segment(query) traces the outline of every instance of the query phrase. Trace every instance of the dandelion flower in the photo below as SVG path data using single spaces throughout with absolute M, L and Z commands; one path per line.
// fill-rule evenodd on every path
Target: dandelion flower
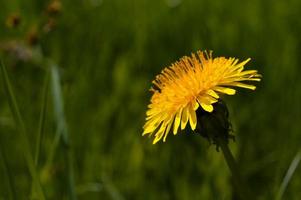
M 185 56 L 178 61 L 163 70 L 156 78 L 153 82 L 154 87 L 150 88 L 153 93 L 146 115 L 146 122 L 143 128 L 144 130 L 143 135 L 150 134 L 155 136 L 153 143 L 154 144 L 163 139 L 164 143 L 169 132 L 173 132 L 174 135 L 178 133 L 179 128 L 183 129 L 187 126 L 188 122 L 192 130 L 195 130 L 198 122 L 196 113 L 197 109 L 201 109 L 206 112 L 211 113 L 214 109 L 214 103 L 218 102 L 221 94 L 234 95 L 237 91 L 232 87 L 238 87 L 255 90 L 255 86 L 248 84 L 242 82 L 247 81 L 260 81 L 260 76 L 256 70 L 244 70 L 244 66 L 250 59 L 240 62 L 237 58 L 212 57 L 212 52 L 206 52 L 199 51 L 195 54 L 193 54 L 189 57 Z M 203 125 L 199 124 L 200 128 Z

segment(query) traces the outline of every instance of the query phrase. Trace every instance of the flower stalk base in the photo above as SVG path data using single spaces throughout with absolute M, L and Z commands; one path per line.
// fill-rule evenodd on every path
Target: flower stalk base
M 249 194 L 244 187 L 239 171 L 238 167 L 234 158 L 228 146 L 229 140 L 235 140 L 234 136 L 229 133 L 233 130 L 231 128 L 231 124 L 228 119 L 229 115 L 228 110 L 224 102 L 220 101 L 215 103 L 213 112 L 209 113 L 202 110 L 198 109 L 197 113 L 198 121 L 198 125 L 196 131 L 198 133 L 209 141 L 211 144 L 216 145 L 216 149 L 218 152 L 221 148 L 227 164 L 232 174 L 232 178 L 234 186 L 235 186 L 235 190 L 239 198 L 243 200 L 249 199 Z

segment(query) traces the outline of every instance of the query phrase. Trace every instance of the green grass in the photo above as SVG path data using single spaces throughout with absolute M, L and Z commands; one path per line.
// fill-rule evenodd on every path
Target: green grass
M 18 127 L 19 136 L 21 140 L 22 150 L 26 159 L 27 165 L 33 180 L 34 187 L 36 188 L 37 198 L 42 200 L 46 198 L 45 197 L 42 187 L 40 183 L 39 177 L 30 148 L 30 144 L 26 131 L 25 125 L 21 116 L 17 102 L 10 82 L 6 69 L 4 65 L 0 59 L 1 65 L 1 71 L 3 82 L 4 87 L 8 100 L 9 106 L 16 124 L 17 129 Z M 10 183 L 11 185 L 11 180 Z
M 49 2 L 45 0 L 11 1 L 0 1 L 0 52 L 4 65 L 1 64 L 0 111 L 0 181 L 0 199 L 27 199 L 31 197 L 51 199 L 101 199 L 235 199 L 236 194 L 230 179 L 230 173 L 221 154 L 200 137 L 190 132 L 168 136 L 166 143 L 152 144 L 152 140 L 141 136 L 147 106 L 151 94 L 148 90 L 152 80 L 162 69 L 182 56 L 198 50 L 214 50 L 214 56 L 234 56 L 242 60 L 252 57 L 246 68 L 257 70 L 264 76 L 254 92 L 239 90 L 236 96 L 224 98 L 228 105 L 236 142 L 230 144 L 245 182 L 257 199 L 298 199 L 301 194 L 300 164 L 296 164 L 296 152 L 300 152 L 301 130 L 301 111 L 300 46 L 301 24 L 299 18 L 301 2 L 297 0 L 287 2 L 267 0 L 230 1 L 186 0 L 143 1 L 137 0 L 130 1 L 112 0 L 62 1 L 62 11 L 56 15 L 49 15 L 45 10 Z M 20 13 L 21 23 L 17 28 L 8 28 L 4 21 L 12 13 Z M 28 45 L 28 38 L 37 29 L 38 43 L 34 46 Z M 47 29 L 52 22 L 56 22 L 53 30 Z M 43 55 L 50 60 L 45 61 Z

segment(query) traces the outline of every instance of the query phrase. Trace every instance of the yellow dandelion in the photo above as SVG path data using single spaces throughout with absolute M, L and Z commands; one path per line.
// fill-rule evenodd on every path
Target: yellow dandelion
M 175 136 L 180 126 L 183 131 L 189 121 L 191 129 L 195 130 L 197 123 L 196 109 L 202 109 L 207 112 L 212 112 L 214 108 L 213 104 L 217 102 L 221 94 L 234 95 L 237 91 L 231 87 L 239 87 L 253 90 L 257 87 L 241 82 L 246 81 L 260 81 L 260 76 L 256 70 L 244 70 L 244 66 L 250 59 L 240 62 L 235 58 L 228 58 L 222 57 L 212 58 L 212 52 L 206 52 L 198 51 L 196 55 L 192 53 L 191 57 L 185 56 L 175 63 L 163 70 L 156 78 L 153 82 L 154 86 L 151 90 L 153 93 L 146 115 L 146 122 L 143 128 L 144 130 L 143 135 L 149 134 L 150 135 L 155 134 L 154 144 L 163 138 L 164 143 L 169 132 L 172 131 Z

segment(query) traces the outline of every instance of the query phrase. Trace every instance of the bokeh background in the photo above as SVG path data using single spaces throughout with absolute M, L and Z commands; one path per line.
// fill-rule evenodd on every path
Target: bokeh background
M 283 199 L 299 199 L 301 195 L 301 168 L 298 164 L 301 147 L 301 81 L 300 77 L 301 69 L 301 1 L 249 0 L 245 1 L 231 0 L 151 0 L 49 0 L 0 0 L 0 45 L 1 57 L 7 69 L 11 83 L 26 129 L 32 154 L 35 154 L 37 143 L 41 142 L 41 148 L 37 169 L 47 199 L 68 199 L 68 175 L 71 169 L 66 158 L 66 152 L 72 152 L 75 191 L 78 199 L 158 199 L 162 200 L 221 199 L 236 199 L 230 173 L 221 153 L 216 151 L 206 140 L 188 130 L 175 136 L 170 135 L 165 143 L 152 144 L 152 140 L 141 136 L 147 106 L 150 96 L 151 81 L 162 69 L 183 56 L 199 50 L 213 50 L 215 56 L 236 57 L 242 59 L 253 58 L 246 68 L 259 70 L 263 77 L 256 91 L 239 90 L 237 95 L 224 98 L 228 106 L 236 140 L 230 144 L 246 182 L 256 199 L 275 199 L 288 169 L 295 157 L 295 170 L 283 194 Z M 24 143 L 9 105 L 9 98 L 4 89 L 3 75 L 1 75 L 0 104 L 0 199 L 35 199 L 35 192 L 24 155 Z M 38 137 L 42 106 L 47 101 L 47 106 L 41 140 Z M 67 133 L 71 148 L 66 148 L 60 132 Z M 44 85 L 49 75 L 52 81 L 55 74 L 59 79 L 59 85 L 50 80 L 48 88 Z M 64 113 L 57 111 L 63 103 Z M 57 71 L 48 69 L 55 64 Z M 62 100 L 58 97 L 60 88 L 62 92 Z M 64 128 L 59 132 L 62 123 Z

